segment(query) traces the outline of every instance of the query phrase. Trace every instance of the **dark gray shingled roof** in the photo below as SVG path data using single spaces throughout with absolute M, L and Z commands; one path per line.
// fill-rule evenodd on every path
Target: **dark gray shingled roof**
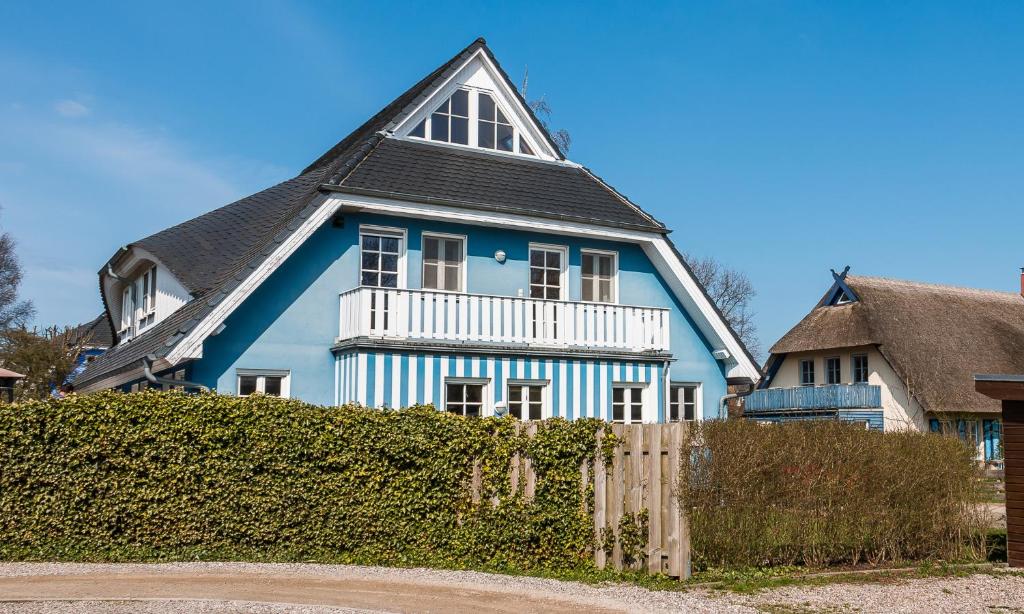
M 113 343 L 113 333 L 109 325 L 105 311 L 89 322 L 78 325 L 74 330 L 73 334 L 76 342 L 80 340 L 84 343 L 85 347 L 98 348 L 109 348 Z
M 525 214 L 601 223 L 624 227 L 639 227 L 649 230 L 663 230 L 663 226 L 619 195 L 583 168 L 565 163 L 556 163 L 477 151 L 464 148 L 390 138 L 385 140 L 345 178 L 332 184 L 342 190 L 407 200 L 438 202 L 478 209 L 500 210 Z
M 664 231 L 664 227 L 584 168 L 566 164 L 527 160 L 387 138 L 384 133 L 395 126 L 479 48 L 487 53 L 513 91 L 517 91 L 481 37 L 476 40 L 400 96 L 317 159 L 297 177 L 125 246 L 142 248 L 154 254 L 189 290 L 194 298 L 166 319 L 127 343 L 114 346 L 90 364 L 76 380 L 81 388 L 96 380 L 133 369 L 148 353 L 162 358 L 314 211 L 321 189 L 361 190 L 394 194 L 409 189 L 408 196 L 491 210 L 502 208 L 540 215 Z M 109 260 L 113 265 L 129 251 L 123 248 Z M 554 151 L 559 149 L 539 123 Z M 420 161 L 410 157 L 411 151 L 424 158 Z M 346 181 L 355 169 L 357 176 L 352 182 Z M 115 329 L 107 308 L 108 326 Z M 448 179 L 440 183 L 432 172 Z

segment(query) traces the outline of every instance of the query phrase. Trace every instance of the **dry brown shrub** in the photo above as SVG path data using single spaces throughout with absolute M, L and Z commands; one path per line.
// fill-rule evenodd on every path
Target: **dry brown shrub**
M 970 450 L 956 439 L 912 432 L 874 432 L 855 425 L 833 421 L 810 421 L 763 425 L 747 420 L 708 421 L 692 428 L 688 445 L 693 453 L 684 455 L 680 496 L 683 509 L 689 510 L 694 559 L 699 567 L 740 567 L 801 564 L 811 566 L 888 563 L 934 559 L 954 560 L 981 556 L 981 521 L 975 505 L 978 498 L 978 470 Z

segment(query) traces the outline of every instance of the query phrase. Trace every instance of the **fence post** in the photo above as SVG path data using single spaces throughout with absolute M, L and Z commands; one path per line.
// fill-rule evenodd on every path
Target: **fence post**
M 594 510 L 593 514 L 595 537 L 597 541 L 595 548 L 595 566 L 599 569 L 605 569 L 607 562 L 607 556 L 600 539 L 603 535 L 606 526 L 607 504 L 607 470 L 603 453 L 604 428 L 596 432 L 596 446 L 594 468 Z

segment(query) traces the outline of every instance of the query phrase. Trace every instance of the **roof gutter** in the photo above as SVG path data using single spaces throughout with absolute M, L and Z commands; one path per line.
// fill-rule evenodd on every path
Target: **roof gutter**
M 580 216 L 572 216 L 541 211 L 467 201 L 460 201 L 400 193 L 390 191 L 372 190 L 325 183 L 320 186 L 321 190 L 329 192 L 382 198 L 467 209 L 516 214 L 528 216 L 562 221 L 583 222 L 599 226 L 621 229 L 635 230 L 665 235 L 670 232 L 667 228 L 654 226 L 621 222 L 612 222 L 597 220 Z
M 156 376 L 152 371 L 151 366 L 156 357 L 153 355 L 148 355 L 142 358 L 143 367 L 145 378 L 151 383 L 160 385 L 179 386 L 197 389 L 203 392 L 209 392 L 209 388 L 201 384 L 185 380 L 180 380 Z

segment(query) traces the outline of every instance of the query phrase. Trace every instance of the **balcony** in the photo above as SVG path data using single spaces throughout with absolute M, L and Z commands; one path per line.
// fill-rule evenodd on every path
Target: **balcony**
M 413 341 L 550 348 L 605 349 L 626 352 L 667 352 L 669 348 L 669 310 L 660 308 L 575 302 L 417 290 L 406 290 L 362 287 L 340 294 L 340 325 L 339 342 L 362 338 L 392 339 Z
M 877 385 L 858 384 L 850 385 L 832 385 L 761 389 L 744 398 L 744 411 L 749 412 L 792 410 L 815 410 L 877 408 L 881 408 L 881 387 Z

